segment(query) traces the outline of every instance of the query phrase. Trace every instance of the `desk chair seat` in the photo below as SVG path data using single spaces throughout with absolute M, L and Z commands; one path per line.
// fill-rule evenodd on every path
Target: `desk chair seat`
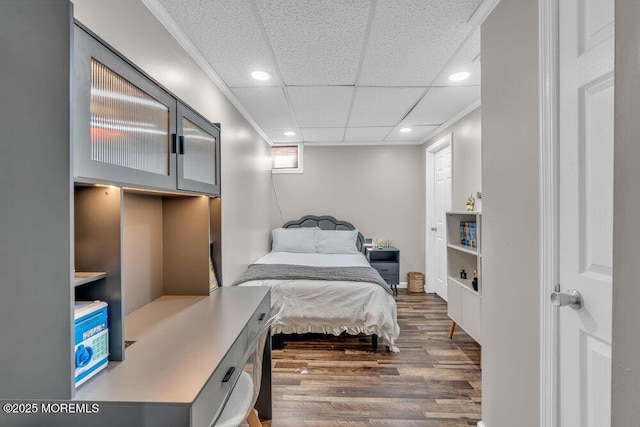
M 268 319 L 256 336 L 253 343 L 249 347 L 250 354 L 243 359 L 252 365 L 252 373 L 242 371 L 220 415 L 214 424 L 215 427 L 239 427 L 245 419 L 251 427 L 261 427 L 257 412 L 254 408 L 260 388 L 262 372 L 262 362 L 266 341 L 270 336 L 270 328 L 273 323 L 281 318 L 285 308 L 286 302 L 283 302 L 277 312 Z
M 254 387 L 251 375 L 243 371 L 240 375 L 219 419 L 214 426 L 219 427 L 237 427 L 242 424 L 244 420 L 248 418 L 247 413 L 251 407 L 254 393 Z M 250 424 L 251 427 L 254 425 Z

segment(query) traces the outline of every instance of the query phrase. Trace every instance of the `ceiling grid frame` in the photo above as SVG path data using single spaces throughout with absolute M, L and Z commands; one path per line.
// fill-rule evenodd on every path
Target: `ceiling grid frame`
M 348 126 L 351 119 L 353 108 L 359 87 L 359 82 L 362 69 L 364 63 L 364 59 L 368 46 L 369 38 L 377 4 L 377 0 L 371 0 L 367 25 L 365 33 L 365 37 L 361 51 L 356 77 L 353 94 L 349 108 L 348 114 L 346 119 L 346 123 L 341 142 L 345 142 Z
M 443 67 L 440 73 L 436 75 L 430 84 L 422 95 L 413 106 L 403 117 L 398 124 L 402 122 L 416 107 L 422 100 L 432 88 L 439 87 L 441 86 L 434 86 L 433 83 L 439 80 L 442 76 L 445 71 L 454 60 L 459 53 L 473 36 L 479 28 L 471 30 L 465 39 L 451 56 L 447 62 Z
M 475 5 L 468 19 L 464 17 L 464 23 L 457 24 L 457 34 L 465 33 L 462 43 L 458 44 L 455 49 L 441 67 L 436 75 L 425 85 L 387 85 L 369 84 L 361 85 L 363 72 L 367 55 L 378 55 L 377 51 L 367 53 L 371 48 L 371 36 L 373 31 L 377 31 L 373 24 L 378 18 L 378 26 L 383 25 L 381 19 L 386 19 L 382 17 L 375 18 L 381 1 L 385 5 L 385 9 L 389 9 L 391 3 L 384 3 L 386 0 L 370 0 L 358 2 L 358 6 L 344 9 L 348 13 L 343 16 L 337 15 L 341 11 L 339 2 L 333 2 L 329 0 L 325 0 L 329 12 L 325 14 L 323 10 L 316 8 L 315 4 L 309 3 L 309 11 L 300 10 L 301 16 L 305 18 L 305 13 L 310 16 L 309 20 L 303 19 L 303 23 L 311 23 L 310 30 L 312 34 L 315 26 L 317 32 L 321 30 L 328 31 L 329 37 L 334 48 L 339 48 L 345 44 L 337 42 L 340 33 L 330 33 L 339 28 L 344 28 L 349 16 L 358 16 L 353 13 L 359 13 L 357 30 L 351 34 L 357 34 L 358 40 L 362 40 L 362 45 L 359 50 L 359 54 L 354 84 L 321 84 L 317 85 L 311 84 L 305 85 L 289 84 L 284 80 L 283 72 L 266 26 L 264 19 L 260 12 L 260 8 L 269 11 L 268 7 L 274 6 L 280 15 L 275 17 L 275 21 L 271 21 L 271 31 L 274 31 L 274 24 L 293 22 L 293 28 L 297 28 L 297 34 L 302 34 L 300 29 L 302 24 L 297 24 L 293 20 L 298 12 L 295 10 L 296 2 L 285 0 L 237 0 L 246 2 L 250 7 L 255 23 L 242 18 L 242 22 L 248 22 L 253 26 L 250 30 L 251 38 L 244 37 L 239 46 L 247 46 L 247 40 L 254 41 L 262 53 L 262 58 L 266 61 L 265 51 L 273 63 L 268 66 L 276 72 L 273 80 L 280 83 L 269 86 L 281 88 L 289 112 L 295 125 L 295 129 L 290 129 L 297 133 L 298 140 L 290 143 L 307 143 L 315 145 L 335 145 L 339 143 L 343 145 L 386 145 L 391 144 L 395 145 L 399 143 L 403 145 L 422 144 L 435 134 L 444 123 L 419 122 L 420 124 L 413 125 L 421 128 L 439 126 L 425 137 L 419 137 L 419 139 L 407 141 L 388 141 L 399 128 L 404 120 L 413 112 L 433 88 L 463 87 L 468 86 L 463 84 L 456 85 L 432 86 L 446 74 L 446 69 L 453 63 L 469 41 L 479 30 L 480 25 L 499 2 L 499 0 L 469 0 L 450 6 L 458 9 L 451 12 L 445 12 L 443 16 L 457 16 L 456 22 L 459 22 L 460 15 L 459 11 L 464 10 L 465 6 L 469 10 L 469 5 Z M 310 132 L 324 128 L 333 133 L 337 136 L 335 122 L 330 125 L 322 126 L 306 126 L 302 125 L 291 95 L 288 89 L 295 87 L 352 87 L 353 89 L 345 120 L 345 124 L 341 131 L 341 136 L 338 140 L 324 141 L 306 141 L 304 135 L 303 128 L 308 128 Z M 417 98 L 410 107 L 408 107 L 393 125 L 364 126 L 372 130 L 376 128 L 390 128 L 382 140 L 368 141 L 350 141 L 348 135 L 349 129 L 353 129 L 357 133 L 362 126 L 354 126 L 351 122 L 354 116 L 354 109 L 357 103 L 357 98 L 362 90 L 367 88 L 410 89 L 422 89 L 422 93 Z M 274 141 L 269 133 L 276 129 L 266 127 L 263 129 L 261 124 L 253 118 L 250 105 L 246 106 L 233 95 L 233 89 L 252 89 L 270 85 L 264 82 L 246 86 L 228 86 L 204 55 L 197 48 L 198 43 L 189 38 L 163 6 L 162 3 L 187 7 L 189 3 L 185 0 L 142 0 L 143 2 L 178 41 L 188 53 L 230 100 L 233 104 L 270 145 L 287 142 Z M 227 32 L 221 33 L 226 40 L 231 40 L 235 33 L 240 37 L 245 36 L 241 32 L 244 28 L 238 28 L 236 32 L 232 27 L 227 26 L 222 29 Z M 407 7 L 417 7 L 416 12 L 421 14 L 428 13 L 428 7 L 411 0 L 407 0 Z M 279 48 L 290 46 L 297 39 L 282 33 L 283 40 L 276 42 Z M 224 0 L 209 0 L 217 4 L 212 10 L 218 10 L 226 4 L 228 8 L 234 3 Z M 449 7 L 444 0 L 428 0 L 434 4 L 438 4 L 439 10 L 446 11 Z M 338 25 L 334 27 L 329 23 L 332 16 L 340 17 Z M 399 15 L 410 17 L 413 9 L 407 9 Z M 328 106 L 318 109 L 317 115 L 322 115 L 322 111 L 331 111 Z M 287 14 L 290 10 L 293 14 L 288 18 L 281 19 L 282 13 Z M 313 20 L 313 9 L 321 17 L 317 20 Z M 366 25 L 362 25 L 365 21 L 363 14 L 367 9 Z M 477 107 L 480 103 L 478 99 L 471 104 Z M 259 33 L 263 40 L 258 39 L 259 35 L 254 31 L 257 26 Z M 243 58 L 238 64 L 251 62 Z M 326 54 L 331 51 L 321 46 L 322 50 Z M 423 32 L 413 33 L 409 30 L 408 34 L 429 34 Z M 295 61 L 303 57 L 291 58 L 295 67 Z M 448 24 L 443 24 L 445 28 L 455 28 Z M 227 49 L 233 49 L 234 44 L 227 45 Z M 232 14 L 233 18 L 241 16 L 237 13 Z M 240 70 L 237 72 L 245 74 L 247 70 Z M 397 20 L 393 25 L 402 25 Z M 224 61 L 224 58 L 216 58 L 217 61 Z M 384 103 L 385 97 L 381 97 L 380 101 Z M 354 46 L 352 42 L 349 49 L 353 49 Z M 318 46 L 316 42 L 309 42 L 314 45 Z M 472 61 L 478 61 L 475 56 Z M 232 79 L 240 84 L 238 79 Z M 284 113 L 284 106 L 280 106 L 282 110 Z M 410 19 L 411 23 L 417 19 Z M 224 17 L 229 15 L 223 12 Z M 214 25 L 212 32 L 216 30 Z M 281 31 L 287 31 L 286 27 Z M 308 37 L 300 37 L 308 40 Z M 353 66 L 352 60 L 349 66 Z M 390 43 L 397 43 L 397 40 Z M 264 47 L 263 42 L 266 47 L 266 52 Z M 197 13 L 195 8 L 193 12 Z M 331 132 L 326 134 L 330 136 Z M 304 69 L 302 66 L 299 70 Z
M 296 130 L 299 134 L 301 140 L 294 143 L 304 143 L 301 130 L 294 110 L 293 109 L 291 100 L 287 91 L 280 67 L 276 59 L 274 51 L 269 39 L 257 6 L 254 0 L 248 0 L 251 8 L 259 24 L 259 27 L 267 46 L 269 53 L 277 71 L 279 79 L 282 83 L 282 89 L 288 105 L 296 124 Z M 272 145 L 278 144 L 271 140 Z

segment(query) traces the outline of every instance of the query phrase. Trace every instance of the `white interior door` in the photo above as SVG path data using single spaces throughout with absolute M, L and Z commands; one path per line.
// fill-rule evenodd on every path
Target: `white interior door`
M 562 427 L 610 427 L 611 405 L 612 280 L 613 179 L 614 37 L 614 0 L 559 0 L 559 169 L 559 281 L 562 294 L 574 288 L 582 295 L 583 305 L 580 310 L 565 306 L 558 308 L 559 388 L 559 416 Z
M 430 274 L 431 281 L 431 285 L 430 289 L 447 301 L 447 275 L 446 224 L 446 211 L 451 210 L 452 190 L 451 145 L 451 140 L 449 135 L 447 144 L 433 153 L 433 183 L 431 195 L 427 196 L 431 198 L 432 212 L 431 216 L 432 220 L 431 231 L 432 240 L 431 249 L 431 255 L 432 259 L 430 265 L 432 266 Z

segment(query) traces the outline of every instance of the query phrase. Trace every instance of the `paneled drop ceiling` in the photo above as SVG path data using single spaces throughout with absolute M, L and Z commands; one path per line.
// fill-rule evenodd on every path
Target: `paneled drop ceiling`
M 480 102 L 480 35 L 478 14 L 486 12 L 486 0 L 440 0 L 143 0 L 147 5 L 210 75 L 217 75 L 218 84 L 250 117 L 261 133 L 274 143 L 303 142 L 307 144 L 417 144 L 424 142 L 446 122 Z M 450 74 L 465 70 L 471 74 L 466 80 L 456 82 L 449 80 Z M 268 81 L 257 81 L 250 76 L 256 69 L 272 75 Z

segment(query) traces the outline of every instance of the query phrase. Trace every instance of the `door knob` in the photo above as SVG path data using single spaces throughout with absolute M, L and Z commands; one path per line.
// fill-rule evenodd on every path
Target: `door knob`
M 431 227 L 431 231 L 436 232 L 437 231 L 437 227 Z
M 582 309 L 583 301 L 581 294 L 575 289 L 567 290 L 567 293 L 555 292 L 551 293 L 551 300 L 552 304 L 556 307 L 569 306 L 576 310 Z

